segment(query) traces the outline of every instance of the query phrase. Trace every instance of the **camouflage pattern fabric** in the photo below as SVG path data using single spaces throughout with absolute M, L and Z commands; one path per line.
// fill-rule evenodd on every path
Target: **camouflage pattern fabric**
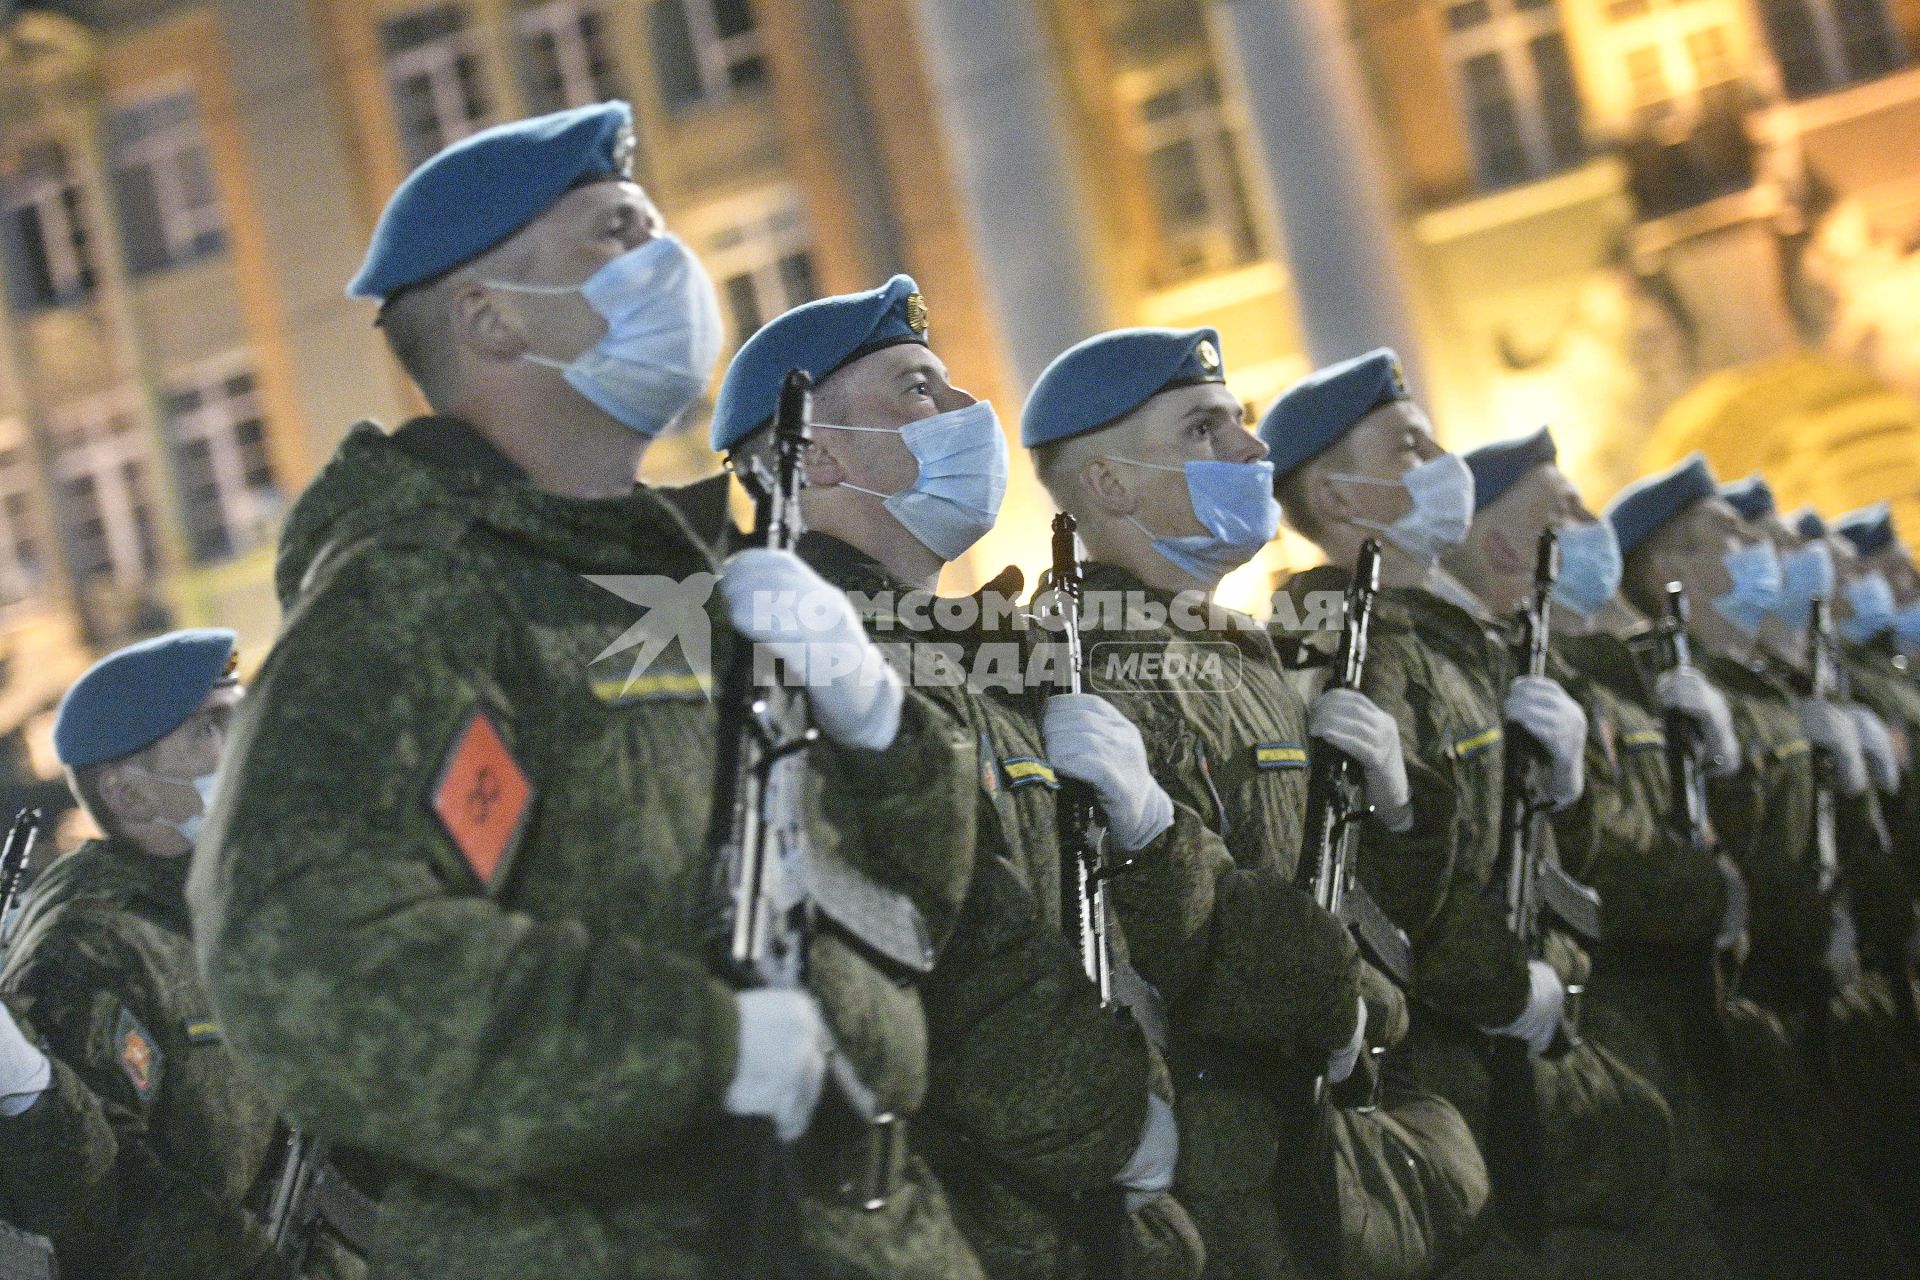
M 313 1135 L 365 1152 L 386 1176 L 375 1277 L 681 1278 L 726 1273 L 747 1225 L 715 1198 L 723 1093 L 735 1067 L 734 994 L 710 972 L 697 919 L 716 766 L 718 720 L 695 660 L 703 636 L 719 672 L 738 643 L 709 588 L 718 567 L 704 544 L 648 489 L 594 502 L 534 491 L 470 427 L 424 418 L 391 437 L 358 426 L 293 511 L 277 571 L 288 619 L 234 726 L 223 785 L 201 841 L 189 889 L 202 965 L 234 1049 L 290 1117 Z M 830 858 L 913 899 L 936 945 L 952 930 L 973 868 L 975 746 L 944 714 L 910 695 L 895 744 L 879 754 L 821 745 L 807 755 L 810 858 Z M 885 1108 L 909 1117 L 923 1101 L 927 1074 L 923 1010 L 911 980 L 860 942 L 823 923 L 807 957 L 809 981 L 848 1060 Z M 815 1276 L 976 1280 L 980 1275 L 936 1182 L 916 1159 L 882 1212 L 853 1209 L 810 1175 L 799 1226 Z M 695 614 L 643 671 L 617 643 L 641 610 L 587 575 L 692 588 Z M 836 1136 L 829 1101 L 797 1153 L 803 1171 L 829 1167 L 865 1135 Z
M 1428 777 L 1451 798 L 1450 846 L 1423 860 L 1408 859 L 1367 828 L 1360 872 L 1382 904 L 1415 942 L 1413 1029 L 1393 1060 L 1412 1080 L 1442 1095 L 1459 1109 L 1484 1144 L 1491 1102 L 1481 1026 L 1511 1022 L 1526 1002 L 1526 955 L 1506 924 L 1497 886 L 1492 885 L 1504 774 L 1504 693 L 1515 672 L 1506 638 L 1481 618 L 1423 589 L 1386 589 L 1377 597 L 1364 691 L 1399 721 L 1412 777 Z M 1555 1225 L 1642 1230 L 1651 1208 L 1671 1193 L 1671 1118 L 1665 1104 L 1648 1082 L 1589 1036 L 1563 1056 L 1537 1061 L 1535 1077 L 1546 1140 L 1547 1209 Z M 1567 979 L 1582 980 L 1589 963 L 1581 949 L 1565 936 L 1550 935 L 1549 958 Z M 1309 591 L 1343 589 L 1346 573 L 1329 566 L 1298 575 L 1285 587 L 1297 602 Z M 1429 820 L 1419 784 L 1415 787 L 1416 828 Z M 1553 1233 L 1548 1248 L 1560 1248 L 1566 1237 Z
M 987 1273 L 994 1280 L 1071 1280 L 1091 1276 L 1087 1234 L 1116 1224 L 1122 1227 L 1129 1276 L 1139 1280 L 1192 1280 L 1200 1274 L 1202 1255 L 1197 1231 L 1172 1197 L 1124 1220 L 1099 1210 L 1118 1195 L 1112 1183 L 1140 1141 L 1150 1084 L 1172 1096 L 1163 1066 L 1136 1024 L 1103 1010 L 1062 927 L 1063 877 L 1057 815 L 1058 779 L 1047 764 L 1034 699 L 982 692 L 959 684 L 922 686 L 981 744 L 975 872 L 955 933 L 925 985 L 931 1069 L 925 1116 L 917 1135 Z M 914 593 L 867 556 L 835 538 L 808 533 L 800 552 L 829 582 L 874 602 L 862 618 L 879 643 L 946 643 L 958 654 L 977 654 L 981 640 L 1025 648 L 1020 632 L 910 631 L 899 619 L 901 598 Z M 1115 928 L 1116 954 L 1125 961 L 1124 934 Z
M 152 858 L 125 844 L 92 840 L 50 866 L 29 892 L 0 982 L 13 1006 L 42 1038 L 55 1064 L 54 1087 L 22 1116 L 0 1121 L 0 1142 L 7 1150 L 8 1218 L 54 1239 L 63 1271 L 68 1277 L 276 1277 L 289 1275 L 254 1212 L 261 1184 L 277 1172 L 277 1117 L 223 1043 L 223 1031 L 196 969 L 182 890 L 187 860 Z
M 1201 1225 L 1212 1278 L 1300 1275 L 1324 1252 L 1355 1274 L 1424 1275 L 1468 1233 L 1485 1202 L 1485 1168 L 1456 1113 L 1429 1093 L 1396 1089 L 1377 1113 L 1309 1105 L 1304 1085 L 1353 1030 L 1355 997 L 1364 990 L 1388 1034 L 1405 1026 L 1403 1006 L 1364 966 L 1348 933 L 1293 884 L 1305 820 L 1306 766 L 1305 706 L 1289 684 L 1271 640 L 1249 619 L 1222 609 L 1198 631 L 1175 625 L 1174 599 L 1113 566 L 1093 564 L 1084 575 L 1089 597 L 1142 602 L 1140 617 L 1089 612 L 1090 688 L 1108 697 L 1141 728 L 1156 777 L 1175 800 L 1176 822 L 1113 887 L 1135 962 L 1168 1000 L 1182 1135 L 1178 1191 Z M 1190 671 L 1193 680 L 1160 681 L 1152 670 Z M 1201 659 L 1221 655 L 1217 671 Z

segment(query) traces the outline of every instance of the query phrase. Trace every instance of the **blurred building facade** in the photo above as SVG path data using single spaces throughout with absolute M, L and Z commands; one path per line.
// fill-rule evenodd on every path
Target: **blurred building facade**
M 1218 325 L 1238 392 L 1258 406 L 1316 362 L 1358 352 L 1375 333 L 1403 344 L 1448 441 L 1465 446 L 1552 422 L 1572 470 L 1598 500 L 1639 470 L 1700 446 L 1729 474 L 1764 466 L 1787 498 L 1836 510 L 1882 492 L 1900 493 L 1907 528 L 1920 528 L 1920 156 L 1919 0 L 73 0 L 19 8 L 0 27 L 0 775 L 47 775 L 47 709 L 92 654 L 164 625 L 235 625 L 255 657 L 273 634 L 272 544 L 280 515 L 355 419 L 400 420 L 418 407 L 360 304 L 341 297 L 380 205 L 409 167 L 444 144 L 503 119 L 618 96 L 636 104 L 639 176 L 716 277 L 734 341 L 794 303 L 911 271 L 927 290 L 937 344 L 961 383 L 998 400 L 1011 430 L 1023 389 L 1050 356 L 1095 329 L 1123 324 Z M 1018 462 L 1006 519 L 952 585 L 1043 556 L 1045 499 Z M 690 480 L 715 466 L 697 429 L 652 451 L 651 479 Z M 1249 599 L 1284 548 L 1238 580 Z

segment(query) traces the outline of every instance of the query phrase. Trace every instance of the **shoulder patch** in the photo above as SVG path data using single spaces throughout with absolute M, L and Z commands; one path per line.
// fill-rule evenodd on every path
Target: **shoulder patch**
M 1254 765 L 1260 770 L 1276 770 L 1303 769 L 1308 766 L 1309 761 L 1307 748 L 1303 744 L 1290 742 L 1255 743 L 1252 749 Z
M 151 1100 L 158 1086 L 164 1055 L 152 1036 L 129 1010 L 122 1006 L 114 1034 L 114 1050 L 117 1061 L 143 1103 Z
M 430 796 L 430 808 L 474 875 L 490 894 L 502 883 L 532 805 L 534 788 L 485 708 L 476 708 L 450 743 L 445 763 Z
M 1666 746 L 1666 737 L 1664 731 L 1657 729 L 1644 729 L 1630 732 L 1622 736 L 1620 741 L 1623 748 L 1630 751 L 1664 750 Z
M 1058 790 L 1059 782 L 1056 772 L 1046 761 L 1033 756 L 1010 756 L 1001 760 L 1001 767 L 1007 779 L 1010 788 L 1017 789 L 1026 786 L 1039 785 L 1051 790 Z

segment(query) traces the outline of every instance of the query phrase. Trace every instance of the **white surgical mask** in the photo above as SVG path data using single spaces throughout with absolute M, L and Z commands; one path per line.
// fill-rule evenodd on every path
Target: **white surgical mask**
M 126 765 L 127 771 L 157 781 L 177 786 L 192 787 L 200 798 L 200 809 L 188 818 L 178 821 L 163 819 L 157 821 L 174 829 L 191 844 L 195 842 L 213 802 L 218 782 L 217 772 L 210 772 L 191 778 L 185 778 L 155 773 L 133 765 Z
M 1474 482 L 1471 470 L 1457 454 L 1442 454 L 1406 470 L 1399 479 L 1389 481 L 1343 473 L 1329 473 L 1329 478 L 1357 484 L 1403 487 L 1412 499 L 1411 509 L 1389 525 L 1357 518 L 1352 523 L 1381 532 L 1388 540 L 1422 565 L 1433 565 L 1442 552 L 1464 542 L 1474 513 Z
M 1871 570 L 1853 579 L 1846 585 L 1846 595 L 1852 614 L 1840 628 L 1847 637 L 1857 643 L 1863 643 L 1893 626 L 1898 613 L 1893 592 L 1887 577 L 1878 570 Z
M 1725 554 L 1722 561 L 1731 581 L 1730 590 L 1712 601 L 1714 608 L 1743 634 L 1750 636 L 1754 634 L 1767 614 L 1773 611 L 1781 594 L 1782 578 L 1778 555 L 1772 543 L 1764 540 L 1743 545 Z
M 1177 467 L 1108 455 L 1108 460 L 1149 469 L 1185 474 L 1193 517 L 1208 531 L 1197 535 L 1158 535 L 1132 516 L 1126 518 L 1151 539 L 1153 550 L 1196 581 L 1210 584 L 1252 559 L 1276 535 L 1281 510 L 1272 495 L 1274 464 L 1263 460 L 1243 463 L 1218 460 L 1194 460 Z
M 993 528 L 1007 487 L 1010 458 L 1004 432 L 991 402 L 979 401 L 972 405 L 918 420 L 899 429 L 815 423 L 815 428 L 897 434 L 916 459 L 919 473 L 909 488 L 890 494 L 848 483 L 842 487 L 884 499 L 883 505 L 905 529 L 942 560 L 951 563 Z
M 1782 591 L 1774 613 L 1787 626 L 1799 630 L 1806 628 L 1810 619 L 1811 601 L 1816 597 L 1832 601 L 1835 585 L 1835 569 L 1830 550 L 1825 542 L 1816 541 L 1804 544 L 1781 555 Z
M 569 361 L 528 352 L 522 357 L 531 362 L 562 370 L 569 385 L 610 416 L 643 436 L 655 437 L 685 412 L 705 389 L 722 344 L 721 319 L 713 284 L 695 255 L 676 237 L 662 234 L 606 263 L 580 286 L 551 286 L 487 280 L 489 287 L 526 293 L 554 295 L 580 293 L 606 322 L 608 330 L 599 342 Z
M 1623 566 L 1617 538 L 1610 524 L 1603 520 L 1560 528 L 1557 537 L 1561 560 L 1560 572 L 1554 587 L 1554 601 L 1584 617 L 1590 617 L 1616 593 L 1622 580 Z

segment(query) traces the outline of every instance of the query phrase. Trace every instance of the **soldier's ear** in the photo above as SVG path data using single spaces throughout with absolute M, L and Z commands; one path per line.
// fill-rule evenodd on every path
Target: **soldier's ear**
M 449 300 L 449 337 L 454 344 L 475 352 L 484 358 L 497 361 L 518 360 L 529 348 L 525 327 L 517 309 L 506 304 L 499 292 L 477 281 L 469 281 L 457 288 Z
M 1357 513 L 1346 486 L 1340 485 L 1330 478 L 1329 469 L 1311 462 L 1302 486 L 1308 510 L 1315 528 L 1330 529 L 1349 524 Z
M 817 437 L 810 440 L 805 457 L 805 471 L 806 483 L 809 488 L 822 489 L 837 486 L 848 481 L 847 469 L 831 448 Z
M 1112 516 L 1121 517 L 1133 514 L 1138 504 L 1120 473 L 1122 469 L 1104 457 L 1089 457 L 1083 461 L 1079 474 L 1081 486 L 1101 511 Z
M 140 778 L 129 774 L 116 764 L 102 769 L 97 777 L 96 784 L 101 801 L 114 819 L 126 823 L 136 823 L 150 820 L 156 811 Z
M 1498 527 L 1489 527 L 1482 542 L 1484 556 L 1489 568 L 1502 575 L 1513 575 L 1529 571 L 1532 565 L 1531 558 L 1520 554 L 1511 539 Z

